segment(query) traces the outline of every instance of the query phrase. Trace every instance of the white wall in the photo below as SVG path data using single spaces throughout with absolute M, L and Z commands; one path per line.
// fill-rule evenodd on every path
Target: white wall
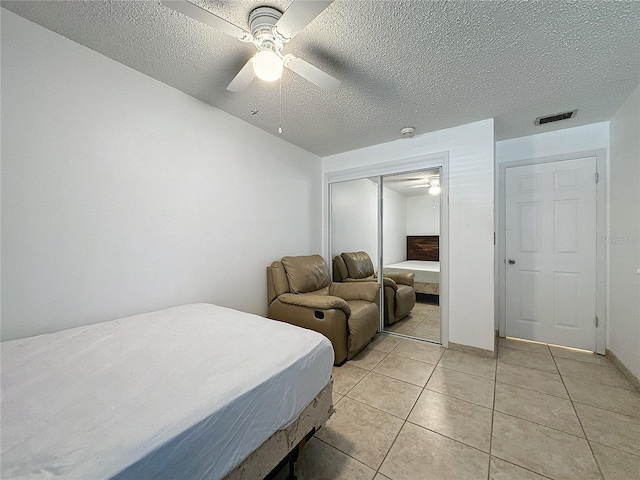
M 364 251 L 370 255 L 376 272 L 378 268 L 378 184 L 366 178 L 335 183 L 331 184 L 331 228 L 330 232 L 331 240 L 330 258 L 343 252 Z M 385 263 L 393 263 L 405 260 L 406 256 L 406 197 L 388 188 L 383 188 L 383 217 L 384 259 Z
M 640 378 L 640 276 L 636 274 L 636 269 L 640 268 L 640 87 L 638 87 L 610 121 L 610 222 L 609 249 L 610 267 L 609 310 L 609 341 L 608 348 L 633 372 L 636 377 Z
M 496 211 L 496 232 L 502 232 L 501 215 L 499 199 L 504 186 L 499 183 L 499 165 L 503 163 L 577 153 L 609 148 L 609 122 L 593 124 L 544 133 L 496 142 Z M 496 274 L 496 309 L 495 328 L 498 329 L 500 317 L 504 317 L 504 292 L 498 283 L 500 266 L 504 259 L 504 247 L 499 233 L 497 239 L 495 264 Z
M 250 312 L 266 313 L 266 265 L 284 255 L 321 251 L 321 163 L 320 158 L 210 106 L 4 10 L 2 14 L 2 171 L 2 339 L 7 339 L 47 332 L 189 302 L 212 302 Z
M 383 257 L 384 265 L 399 262 L 406 260 L 407 210 L 407 197 L 395 191 L 388 188 L 383 188 Z
M 427 194 L 425 195 L 407 197 L 407 235 L 439 235 L 440 231 L 440 196 L 432 196 Z
M 376 269 L 378 261 L 378 184 L 368 179 L 350 181 L 335 183 L 331 186 L 331 258 L 344 252 L 364 251 L 368 253 Z
M 593 124 L 522 137 L 496 142 L 496 148 L 495 152 L 497 164 L 507 162 L 537 158 L 608 148 L 609 136 L 609 121 Z
M 493 216 L 494 200 L 494 124 L 493 119 L 483 121 L 365 148 L 323 158 L 323 171 L 327 173 L 378 164 L 445 151 L 449 152 L 449 267 L 449 341 L 490 350 L 494 350 L 494 253 L 493 238 L 494 220 Z

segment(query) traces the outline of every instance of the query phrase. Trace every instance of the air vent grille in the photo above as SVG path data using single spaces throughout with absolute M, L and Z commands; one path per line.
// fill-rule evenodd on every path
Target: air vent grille
M 543 116 L 536 118 L 535 123 L 537 125 L 541 125 L 554 122 L 570 119 L 575 117 L 577 109 L 572 111 L 555 114 L 553 115 Z

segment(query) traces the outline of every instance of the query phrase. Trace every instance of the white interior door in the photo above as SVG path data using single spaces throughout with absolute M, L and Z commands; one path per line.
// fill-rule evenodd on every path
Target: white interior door
M 596 344 L 596 157 L 506 168 L 506 335 L 515 337 L 595 351 Z

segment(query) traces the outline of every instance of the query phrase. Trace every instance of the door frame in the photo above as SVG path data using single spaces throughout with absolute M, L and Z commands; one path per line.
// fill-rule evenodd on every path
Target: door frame
M 596 353 L 605 354 L 606 348 L 606 327 L 607 323 L 606 312 L 606 279 L 607 267 L 606 244 L 607 229 L 606 208 L 607 203 L 606 152 L 605 148 L 587 151 L 507 162 L 499 164 L 498 199 L 499 214 L 497 215 L 498 223 L 497 227 L 498 235 L 496 249 L 496 260 L 498 264 L 498 309 L 499 335 L 503 338 L 506 334 L 506 174 L 506 168 L 541 164 L 592 157 L 596 157 L 596 171 L 598 175 L 598 181 L 596 185 L 596 315 L 598 319 L 598 324 L 596 328 Z
M 449 297 L 449 151 L 444 151 L 437 153 L 429 154 L 376 164 L 329 172 L 323 174 L 323 224 L 325 228 L 323 239 L 323 253 L 328 265 L 332 265 L 332 261 L 330 249 L 331 243 L 331 194 L 330 187 L 332 183 L 367 178 L 377 176 L 384 176 L 441 167 L 440 222 L 440 294 L 444 301 L 440 301 L 440 310 L 441 346 L 448 348 L 449 330 L 449 317 L 448 313 Z M 382 200 L 379 194 L 378 201 L 378 256 L 381 256 L 380 231 L 382 224 Z M 382 331 L 384 323 L 382 309 L 380 315 L 380 326 L 378 331 Z

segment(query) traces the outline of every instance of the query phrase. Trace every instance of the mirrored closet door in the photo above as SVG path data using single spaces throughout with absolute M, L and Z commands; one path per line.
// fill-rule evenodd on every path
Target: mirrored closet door
M 369 281 L 379 282 L 374 273 L 378 270 L 379 256 L 379 177 L 373 177 L 333 183 L 330 187 L 330 250 L 333 281 L 340 282 Z M 351 259 L 358 263 L 355 267 L 352 263 Z M 351 265 L 350 273 L 346 263 Z
M 441 217 L 440 166 L 418 171 L 333 182 L 329 184 L 329 251 L 334 282 L 375 281 L 381 284 L 380 299 L 380 330 L 397 335 L 409 336 L 436 343 L 442 343 L 440 307 L 440 262 L 439 248 Z
M 331 246 L 330 251 L 332 258 L 344 252 L 353 252 L 364 251 L 370 255 L 375 268 L 377 268 L 378 254 L 378 201 L 379 177 L 373 177 L 334 183 L 330 186 L 330 218 Z
M 440 232 L 440 169 L 431 169 L 422 171 L 381 177 L 383 210 L 382 219 L 382 262 L 385 281 L 385 330 L 391 332 L 440 343 L 441 339 L 439 296 L 440 292 L 439 236 Z

